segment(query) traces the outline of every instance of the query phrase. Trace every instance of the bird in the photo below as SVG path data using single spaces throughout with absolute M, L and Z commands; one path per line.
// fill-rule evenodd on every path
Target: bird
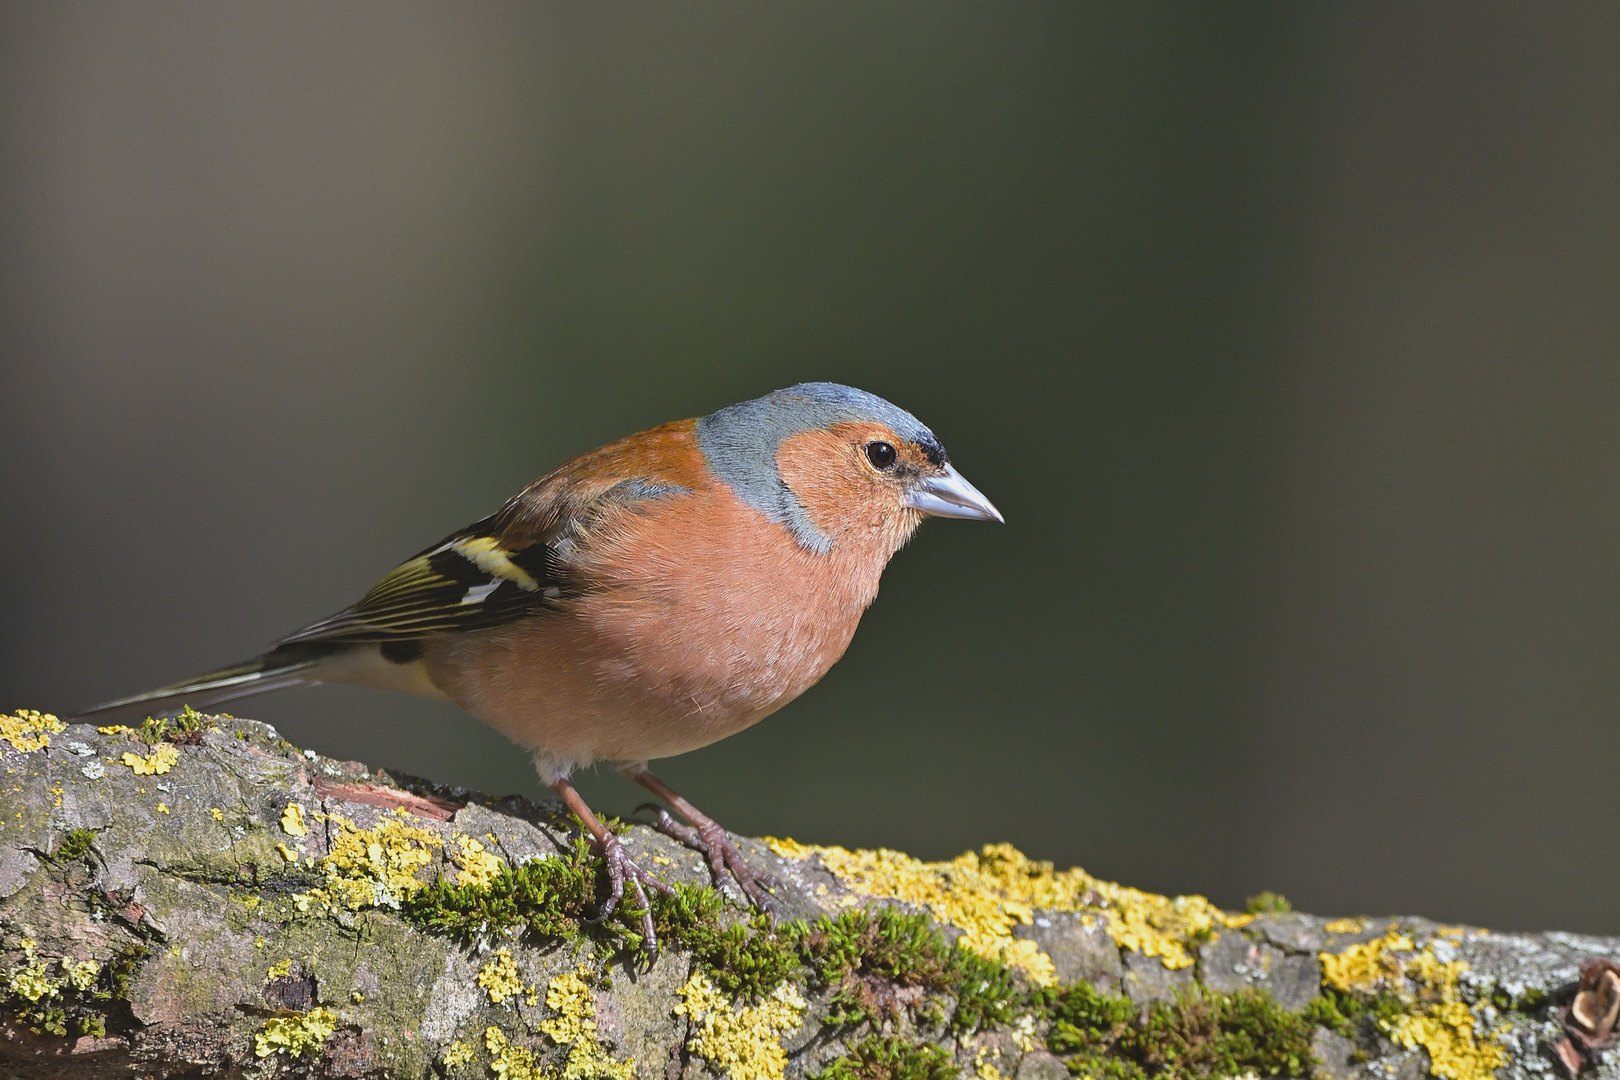
M 188 706 L 205 709 L 261 693 L 325 683 L 399 691 L 453 702 L 530 752 L 540 779 L 581 822 L 606 870 L 608 890 L 597 919 L 612 913 L 628 884 L 642 906 L 644 935 L 656 950 L 645 887 L 667 892 L 667 885 L 635 863 L 569 779 L 576 770 L 606 761 L 675 810 L 680 822 L 656 805 L 656 827 L 703 853 L 718 885 L 728 874 L 756 906 L 770 906 L 772 880 L 747 864 L 722 827 L 649 771 L 648 762 L 696 750 L 751 726 L 806 692 L 843 656 L 891 558 L 929 517 L 1005 521 L 994 505 L 956 470 L 936 436 L 913 415 L 874 394 L 834 382 L 807 382 L 623 438 L 574 458 L 537 478 L 494 512 L 397 565 L 351 606 L 303 627 L 252 660 L 89 709 L 78 718 L 100 722 L 176 715 Z

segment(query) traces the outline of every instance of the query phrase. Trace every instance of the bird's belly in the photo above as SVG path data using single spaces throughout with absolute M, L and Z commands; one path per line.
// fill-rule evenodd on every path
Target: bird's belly
M 672 602 L 649 603 L 647 597 L 598 596 L 580 610 L 563 615 L 543 615 L 429 646 L 425 659 L 434 681 L 461 706 L 519 744 L 558 761 L 580 766 L 594 760 L 639 761 L 671 756 L 702 747 L 752 725 L 808 689 L 844 653 L 859 617 L 828 621 L 818 612 L 793 612 L 785 608 L 733 606 L 717 620 L 713 606 L 696 622 Z

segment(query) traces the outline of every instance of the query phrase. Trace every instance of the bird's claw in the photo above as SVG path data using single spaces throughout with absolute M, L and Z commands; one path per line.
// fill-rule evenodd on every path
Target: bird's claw
M 756 908 L 769 912 L 776 910 L 776 902 L 772 892 L 780 885 L 773 877 L 750 866 L 717 823 L 706 821 L 695 827 L 678 822 L 664 809 L 653 804 L 644 804 L 636 810 L 651 809 L 657 813 L 652 828 L 701 853 L 706 857 L 713 877 L 718 885 L 729 874 Z
M 625 882 L 629 882 L 641 910 L 641 925 L 645 949 L 650 960 L 656 958 L 659 948 L 645 887 L 651 887 L 667 895 L 673 895 L 673 890 L 657 877 L 640 868 L 630 857 L 617 837 L 609 832 L 605 838 L 597 840 L 595 844 L 608 875 L 610 891 L 597 916 L 583 920 L 592 925 L 600 924 L 613 914 L 623 897 Z

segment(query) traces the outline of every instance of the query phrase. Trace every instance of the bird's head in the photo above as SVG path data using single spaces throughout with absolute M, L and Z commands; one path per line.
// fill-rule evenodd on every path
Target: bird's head
M 875 544 L 892 554 L 911 534 L 925 516 L 1004 521 L 999 511 L 951 465 L 943 447 L 930 430 L 909 413 L 866 391 L 834 383 L 804 383 L 719 410 L 697 421 L 698 440 L 708 466 L 743 501 L 789 529 L 801 547 L 822 555 L 845 543 L 866 547 Z

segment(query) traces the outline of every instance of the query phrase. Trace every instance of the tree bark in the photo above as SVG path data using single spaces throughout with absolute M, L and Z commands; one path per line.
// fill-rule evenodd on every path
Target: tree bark
M 291 748 L 268 725 L 228 717 L 204 717 L 165 731 L 63 727 L 37 715 L 8 718 L 0 727 L 0 1073 L 20 1077 L 313 1075 L 355 1077 L 952 1075 L 1057 1080 L 1078 1060 L 1071 1040 L 1056 1035 L 1063 987 L 1083 983 L 1129 1000 L 1138 1018 L 1114 1031 L 1149 1032 L 1155 1006 L 1192 1026 L 1189 1002 L 1257 990 L 1291 1013 L 1305 1012 L 1314 1057 L 1282 1071 L 1336 1078 L 1412 1078 L 1432 1072 L 1455 1080 L 1557 1076 L 1573 1068 L 1619 1078 L 1602 969 L 1579 1000 L 1581 964 L 1620 957 L 1620 940 L 1444 927 L 1420 918 L 1329 920 L 1281 910 L 1246 918 L 1028 868 L 1029 889 L 1068 889 L 1059 899 L 1026 904 L 1013 893 L 988 894 L 976 873 L 1024 866 L 1008 848 L 969 857 L 955 869 L 740 840 L 746 858 L 777 877 L 782 923 L 885 905 L 930 914 L 946 938 L 1012 964 L 1015 1001 L 999 1017 L 977 1026 L 950 1020 L 953 998 L 925 1008 L 931 984 L 872 970 L 836 987 L 818 977 L 813 964 L 765 994 L 726 993 L 677 938 L 650 965 L 639 949 L 611 951 L 586 932 L 449 934 L 426 925 L 411 900 L 430 883 L 487 881 L 499 868 L 567 857 L 578 825 L 555 806 L 443 788 Z M 701 855 L 643 825 L 622 835 L 632 857 L 670 883 L 714 884 Z M 861 1045 L 910 1052 L 936 1046 L 940 1072 L 884 1073 Z M 1130 1066 L 1152 1077 L 1200 1074 L 1209 1067 L 1157 1060 L 1145 1033 Z M 839 991 L 871 1006 L 860 1023 L 838 1023 Z M 746 921 L 741 893 L 723 886 L 729 906 L 722 922 Z

